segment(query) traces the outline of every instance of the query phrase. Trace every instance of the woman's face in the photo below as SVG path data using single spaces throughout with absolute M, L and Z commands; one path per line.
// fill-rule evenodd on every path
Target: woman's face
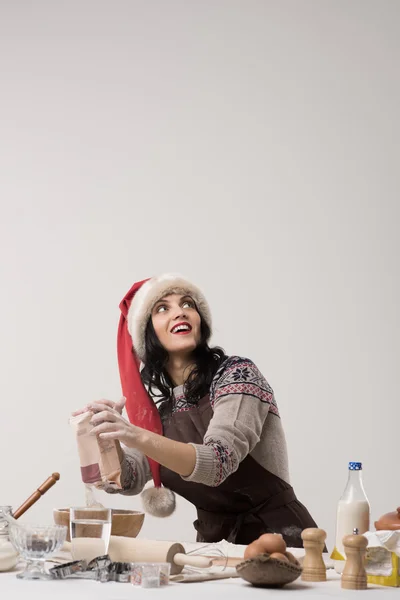
M 197 346 L 201 338 L 201 319 L 194 302 L 189 295 L 172 294 L 165 297 L 155 304 L 151 316 L 154 329 L 159 341 L 169 354 L 190 354 Z

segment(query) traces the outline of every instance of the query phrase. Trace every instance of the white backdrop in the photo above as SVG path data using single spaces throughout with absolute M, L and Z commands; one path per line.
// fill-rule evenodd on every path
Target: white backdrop
M 1 169 L 0 282 L 1 503 L 17 506 L 54 471 L 61 472 L 61 480 L 23 519 L 27 521 L 51 521 L 51 508 L 80 504 L 84 501 L 75 442 L 68 424 L 69 413 L 90 400 L 121 395 L 115 348 L 120 301 L 134 281 L 166 271 L 180 271 L 203 287 L 213 309 L 215 328 L 214 341 L 231 353 L 253 358 L 274 389 L 287 436 L 292 484 L 333 545 L 336 504 L 347 480 L 347 460 L 363 460 L 365 484 L 374 518 L 400 504 L 397 470 L 399 329 L 399 126 L 400 3 L 388 0 L 202 0 L 136 1 L 72 0 L 68 1 L 0 2 L 0 53 L 1 59 L 0 132 Z M 164 521 L 146 517 L 143 536 L 194 540 L 194 509 L 182 500 L 175 515 Z M 110 507 L 141 507 L 140 499 L 101 495 L 99 499 Z

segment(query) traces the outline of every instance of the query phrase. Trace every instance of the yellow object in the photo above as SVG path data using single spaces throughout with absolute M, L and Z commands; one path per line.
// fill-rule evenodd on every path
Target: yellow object
M 331 554 L 330 558 L 333 560 L 345 560 L 345 557 L 340 554 L 338 550 L 337 550 L 335 546 Z
M 395 553 L 385 550 L 385 556 L 382 551 L 379 554 L 371 552 L 372 548 L 367 550 L 366 569 L 368 583 L 384 586 L 400 587 L 400 558 Z M 383 574 L 379 574 L 380 571 Z

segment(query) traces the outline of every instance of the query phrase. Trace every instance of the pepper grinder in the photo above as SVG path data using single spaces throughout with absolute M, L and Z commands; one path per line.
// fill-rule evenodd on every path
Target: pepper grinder
M 327 535 L 324 530 L 317 528 L 308 528 L 303 530 L 301 535 L 306 553 L 303 563 L 302 580 L 312 582 L 319 582 L 326 581 L 326 567 L 322 557 L 325 541 Z
M 346 561 L 341 580 L 341 587 L 345 589 L 358 590 L 362 590 L 367 589 L 367 577 L 364 564 L 365 560 L 366 549 L 369 541 L 362 535 L 358 535 L 358 530 L 354 528 L 354 534 L 343 537 L 343 544 L 346 556 Z

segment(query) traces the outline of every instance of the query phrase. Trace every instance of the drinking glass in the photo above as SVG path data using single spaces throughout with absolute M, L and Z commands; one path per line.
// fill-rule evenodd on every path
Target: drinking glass
M 111 532 L 111 521 L 112 513 L 111 509 L 94 507 L 84 507 L 82 508 L 74 507 L 70 509 L 70 526 L 71 552 L 74 560 L 85 560 L 88 562 L 97 557 L 107 555 Z

